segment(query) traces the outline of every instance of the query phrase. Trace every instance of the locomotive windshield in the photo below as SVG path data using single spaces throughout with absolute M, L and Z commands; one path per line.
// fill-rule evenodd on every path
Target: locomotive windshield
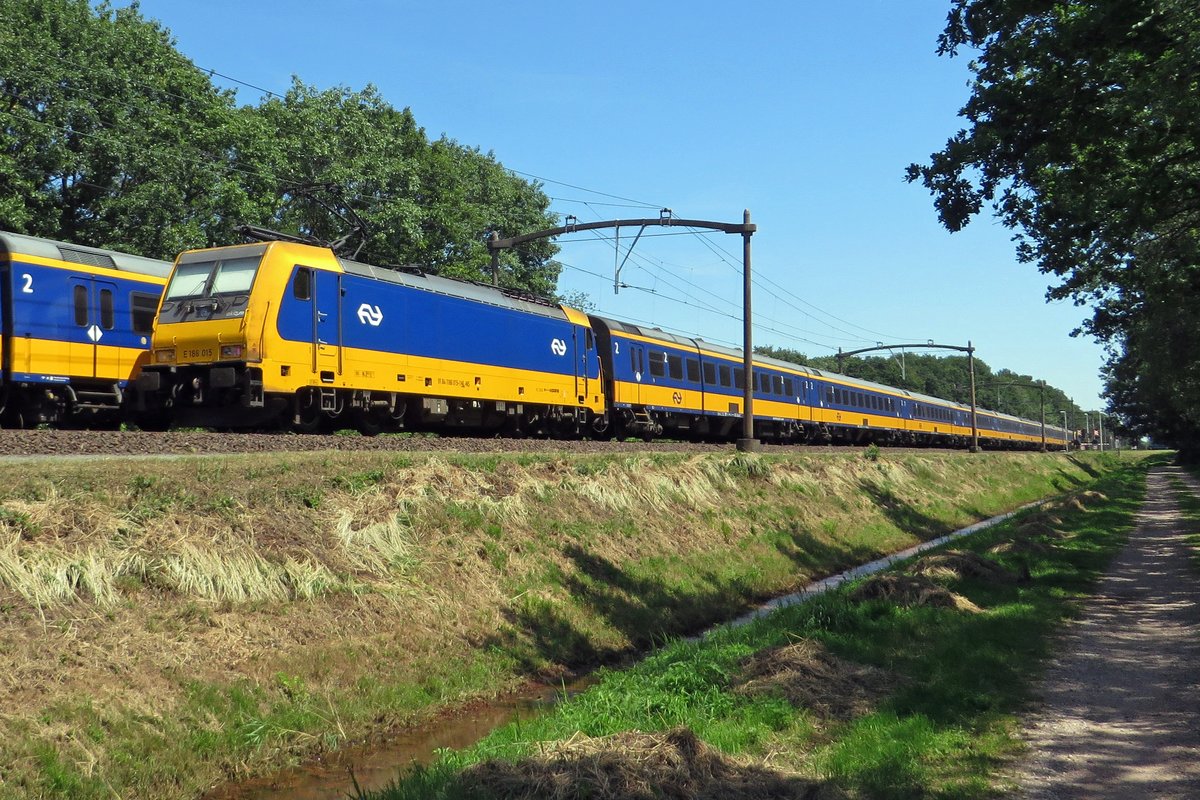
M 181 256 L 170 279 L 159 310 L 158 322 L 164 324 L 189 321 L 229 319 L 244 316 L 255 277 L 264 255 L 262 245 L 185 253 Z
M 220 258 L 203 261 L 192 261 L 175 266 L 175 272 L 167 286 L 167 300 L 194 300 L 217 295 L 248 294 L 258 268 L 260 254 L 240 258 Z
M 178 264 L 167 287 L 165 301 L 202 299 L 221 295 L 248 294 L 250 290 L 261 259 L 260 255 L 182 262 Z

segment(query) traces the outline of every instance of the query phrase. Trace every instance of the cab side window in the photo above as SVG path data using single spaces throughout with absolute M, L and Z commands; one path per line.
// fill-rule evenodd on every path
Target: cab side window
M 313 269 L 302 267 L 297 269 L 293 281 L 292 289 L 294 298 L 298 300 L 305 301 L 310 300 L 312 296 Z

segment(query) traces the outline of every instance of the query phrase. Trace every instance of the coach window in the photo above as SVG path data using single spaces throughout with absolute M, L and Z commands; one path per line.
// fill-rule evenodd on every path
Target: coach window
M 139 292 L 130 292 L 131 326 L 134 333 L 152 333 L 154 319 L 158 303 L 158 298 L 151 294 Z
M 745 372 L 743 368 L 734 368 L 734 382 L 735 388 L 745 390 Z
M 677 380 L 683 380 L 683 360 L 681 356 L 671 354 L 667 356 L 668 369 L 670 378 Z
M 686 359 L 686 365 L 687 381 L 694 383 L 701 383 L 701 376 L 700 363 L 697 359 L 691 358 Z
M 710 362 L 703 362 L 703 368 L 704 382 L 708 385 L 714 385 L 717 383 L 716 372 L 716 365 Z
M 770 393 L 770 377 L 768 374 L 761 372 L 757 372 L 757 378 L 758 388 L 761 393 Z
M 832 388 L 827 387 L 825 393 L 826 404 L 832 405 L 834 401 L 834 393 Z
M 87 326 L 88 322 L 88 291 L 86 286 L 76 285 L 73 291 L 74 319 L 76 326 Z
M 650 366 L 650 374 L 655 377 L 664 377 L 666 373 L 665 367 L 667 355 L 661 351 L 651 351 L 649 355 Z
M 115 322 L 114 302 L 113 293 L 110 289 L 100 289 L 100 322 L 103 329 L 112 330 L 114 326 Z
M 295 299 L 303 301 L 311 300 L 312 295 L 312 281 L 313 271 L 309 268 L 298 268 L 293 281 L 293 295 Z
M 784 378 L 784 389 L 783 393 L 785 396 L 792 397 L 795 395 L 794 384 L 794 380 L 791 378 Z
M 789 392 L 785 392 L 784 380 L 782 376 L 777 375 L 773 377 L 774 388 L 775 394 L 779 395 L 792 394 Z
M 731 387 L 732 385 L 731 368 L 727 365 L 720 365 L 719 369 L 720 379 L 720 385 L 724 387 Z

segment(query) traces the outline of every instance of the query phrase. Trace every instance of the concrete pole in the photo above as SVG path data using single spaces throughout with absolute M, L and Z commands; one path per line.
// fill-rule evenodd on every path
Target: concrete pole
M 754 436 L 753 395 L 755 382 L 753 368 L 752 325 L 751 239 L 752 231 L 748 230 L 742 234 L 744 243 L 743 250 L 743 307 L 744 389 L 743 401 L 744 405 L 743 437 L 737 441 L 736 448 L 740 451 L 756 452 L 761 449 L 761 444 Z M 744 212 L 744 225 L 749 228 L 751 220 L 750 212 L 747 208 Z
M 1045 406 L 1045 380 L 1040 381 L 1040 405 L 1041 427 L 1041 452 L 1047 452 L 1046 437 Z
M 978 437 L 976 396 L 976 385 L 974 368 L 973 347 L 969 340 L 967 346 L 970 380 L 971 424 L 972 436 L 970 452 L 975 453 L 980 452 Z

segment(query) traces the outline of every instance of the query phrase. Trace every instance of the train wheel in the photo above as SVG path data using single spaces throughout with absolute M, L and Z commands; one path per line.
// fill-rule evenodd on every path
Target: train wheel
M 138 428 L 143 431 L 152 432 L 166 432 L 170 427 L 170 415 L 165 411 L 160 410 L 151 412 L 143 412 L 139 413 L 135 416 L 134 421 Z
M 383 419 L 376 413 L 372 411 L 360 411 L 355 416 L 355 426 L 364 436 L 373 437 L 378 435 L 383 432 L 388 427 Z
M 324 419 L 320 406 L 320 396 L 314 391 L 303 389 L 296 393 L 294 401 L 294 411 L 292 427 L 299 433 L 315 433 L 320 432 Z

